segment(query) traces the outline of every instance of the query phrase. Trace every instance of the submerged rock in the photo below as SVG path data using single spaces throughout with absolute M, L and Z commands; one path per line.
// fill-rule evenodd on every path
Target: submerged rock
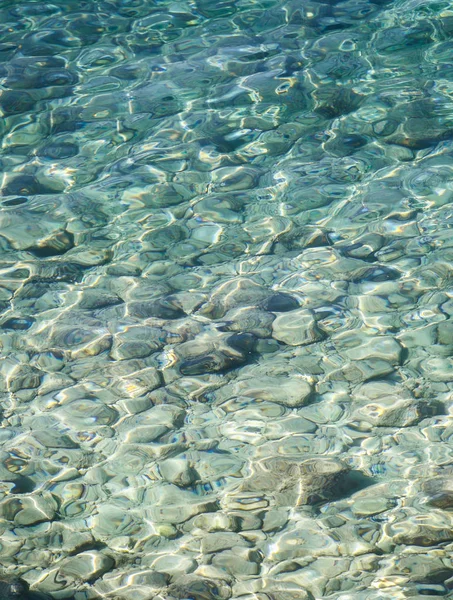
M 223 331 L 246 332 L 251 333 L 259 338 L 269 338 L 272 333 L 272 323 L 275 317 L 272 313 L 252 307 L 239 307 L 231 310 L 227 312 L 224 318 L 226 324 L 220 329 Z
M 243 483 L 243 489 L 247 491 L 260 492 L 273 495 L 278 505 L 312 505 L 337 496 L 342 493 L 341 481 L 350 469 L 345 463 L 336 458 L 314 457 L 303 460 L 275 457 L 269 457 L 255 464 L 255 471 L 250 478 Z
M 250 333 L 242 333 L 229 335 L 225 334 L 215 336 L 209 335 L 201 335 L 191 341 L 179 345 L 176 350 L 176 353 L 181 360 L 179 367 L 181 374 L 189 376 L 207 373 L 214 373 L 228 370 L 247 362 L 249 356 L 253 353 L 256 342 L 256 337 Z
M 30 591 L 28 583 L 20 578 L 2 578 L 0 581 L 0 600 L 51 600 L 49 595 L 38 592 Z
M 427 480 L 422 483 L 422 489 L 427 497 L 427 504 L 434 507 L 446 510 L 453 510 L 453 483 L 450 477 L 439 475 L 441 476 L 434 477 Z
M 277 317 L 273 323 L 273 337 L 277 340 L 291 346 L 299 346 L 311 344 L 319 341 L 323 339 L 323 334 L 318 327 L 312 314 L 309 310 L 303 309 L 291 311 Z
M 312 390 L 310 383 L 304 378 L 296 374 L 291 377 L 285 376 L 276 376 L 264 375 L 240 380 L 229 386 L 231 396 L 236 395 L 240 397 L 255 399 L 262 401 L 268 401 L 283 405 L 290 408 L 299 408 L 308 403 Z
M 89 550 L 91 551 L 82 552 L 74 556 L 68 557 L 60 567 L 59 571 L 61 575 L 78 581 L 89 582 L 94 581 L 110 570 L 115 566 L 115 562 L 111 557 L 96 550 Z
M 27 526 L 53 520 L 55 516 L 57 508 L 57 503 L 51 494 L 47 492 L 43 492 L 21 497 L 11 497 L 4 500 L 0 505 L 0 516 L 9 521 L 13 521 L 18 526 Z
M 9 600 L 11 598 L 15 598 L 19 599 L 26 598 L 28 594 L 29 587 L 27 583 L 21 579 L 17 578 L 18 579 L 11 579 L 10 581 L 0 580 L 0 597 L 5 600 Z
M 265 299 L 262 303 L 262 308 L 267 311 L 274 312 L 286 312 L 294 310 L 298 308 L 300 304 L 297 299 L 290 295 L 282 292 L 279 292 L 272 295 Z
M 237 307 L 252 306 L 256 306 L 263 302 L 265 302 L 269 295 L 268 291 L 262 286 L 255 283 L 249 278 L 237 278 L 226 282 L 217 287 L 213 293 L 209 302 L 202 306 L 200 310 L 201 314 L 208 316 L 210 318 L 218 319 L 223 317 L 227 311 Z
M 192 575 L 188 575 L 178 578 L 178 581 L 170 585 L 167 590 L 169 598 L 180 600 L 185 600 L 189 598 L 193 600 L 227 600 L 231 595 L 231 588 L 225 581 L 217 580 L 217 581 Z

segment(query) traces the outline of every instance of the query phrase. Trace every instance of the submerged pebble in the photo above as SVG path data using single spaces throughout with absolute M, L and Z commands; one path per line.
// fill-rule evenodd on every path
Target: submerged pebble
M 0 579 L 0 594 L 2 599 L 7 600 L 50 600 L 50 596 L 41 592 L 31 591 L 27 582 L 20 578 Z

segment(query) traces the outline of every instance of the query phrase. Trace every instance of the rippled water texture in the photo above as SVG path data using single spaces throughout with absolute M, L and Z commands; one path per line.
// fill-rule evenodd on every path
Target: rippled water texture
M 0 434 L 0 598 L 56 598 L 134 600 L 388 600 L 453 597 L 453 287 L 453 6 L 448 2 L 409 0 L 189 0 L 67 0 L 24 2 L 0 0 L 1 211 L 0 216 L 0 379 L 2 428 Z

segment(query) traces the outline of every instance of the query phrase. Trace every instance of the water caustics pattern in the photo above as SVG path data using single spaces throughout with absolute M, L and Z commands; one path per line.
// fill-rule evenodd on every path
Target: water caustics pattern
M 447 1 L 413 0 L 106 0 L 4 1 L 0 1 L 1 196 L 0 201 L 0 392 L 0 593 L 2 598 L 152 600 L 388 600 L 453 597 L 453 44 L 453 5 Z

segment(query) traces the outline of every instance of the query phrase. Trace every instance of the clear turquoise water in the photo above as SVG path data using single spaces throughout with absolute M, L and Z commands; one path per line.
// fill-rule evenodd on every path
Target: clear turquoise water
M 453 597 L 453 445 L 453 287 L 453 81 L 452 58 L 453 6 L 450 2 L 408 1 L 159 0 L 2 1 L 0 7 L 1 196 L 0 201 L 0 419 L 0 580 L 0 598 L 11 598 L 11 577 L 21 577 L 35 591 L 61 599 L 206 600 L 374 600 Z M 23 588 L 21 600 L 38 598 Z

